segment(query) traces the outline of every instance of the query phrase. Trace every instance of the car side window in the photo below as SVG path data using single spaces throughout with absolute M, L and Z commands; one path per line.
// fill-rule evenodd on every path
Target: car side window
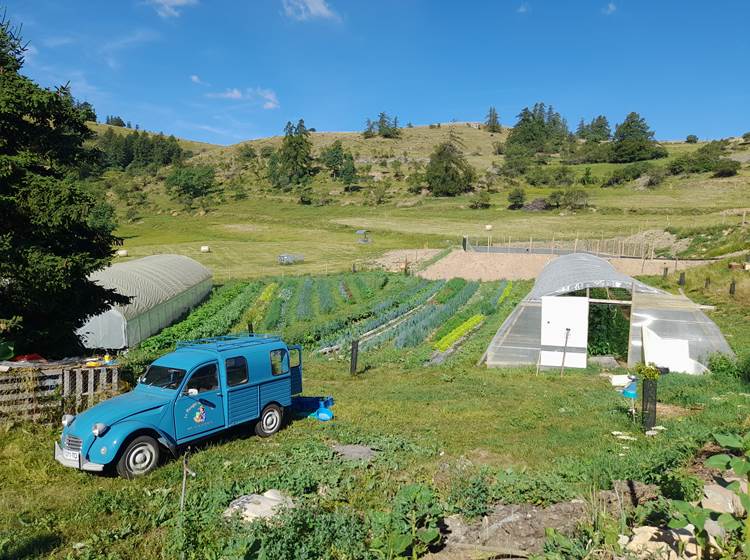
M 286 350 L 282 349 L 278 349 L 270 351 L 271 368 L 271 372 L 273 376 L 288 374 L 289 368 L 287 354 Z
M 218 390 L 219 386 L 218 377 L 217 365 L 213 363 L 201 367 L 193 373 L 188 382 L 186 388 L 187 390 L 196 389 L 199 393 Z
M 239 356 L 241 357 L 228 358 L 225 363 L 227 375 L 227 383 L 229 387 L 232 387 L 246 383 L 248 380 L 248 367 L 245 357 Z
M 293 368 L 299 367 L 301 362 L 301 353 L 299 349 L 295 348 L 290 349 L 289 355 L 290 367 Z

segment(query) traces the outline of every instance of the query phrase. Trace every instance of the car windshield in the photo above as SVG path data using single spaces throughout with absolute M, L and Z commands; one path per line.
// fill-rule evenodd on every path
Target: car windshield
M 181 383 L 187 370 L 157 365 L 150 365 L 142 379 L 142 384 L 169 389 L 177 389 Z

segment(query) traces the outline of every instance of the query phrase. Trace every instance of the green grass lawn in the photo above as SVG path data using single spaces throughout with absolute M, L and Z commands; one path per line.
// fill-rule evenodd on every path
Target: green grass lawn
M 5 423 L 0 434 L 0 558 L 165 558 L 185 553 L 187 558 L 242 558 L 247 551 L 249 531 L 221 520 L 222 511 L 237 495 L 277 488 L 292 494 L 303 509 L 326 526 L 292 524 L 283 530 L 295 547 L 338 531 L 336 523 L 345 515 L 349 526 L 368 528 L 373 512 L 389 511 L 400 487 L 415 482 L 432 489 L 443 511 L 471 514 L 497 501 L 545 504 L 588 494 L 592 487 L 608 487 L 612 480 L 630 478 L 660 484 L 669 471 L 686 465 L 712 432 L 745 428 L 750 407 L 749 386 L 743 381 L 712 376 L 669 375 L 660 381 L 659 401 L 681 407 L 680 414 L 657 419 L 668 431 L 656 438 L 645 437 L 627 415 L 627 404 L 594 369 L 565 373 L 488 369 L 475 363 L 516 301 L 531 287 L 529 282 L 515 282 L 507 299 L 443 366 L 424 366 L 432 351 L 430 341 L 401 351 L 389 345 L 362 354 L 359 375 L 350 377 L 347 359 L 306 353 L 304 364 L 305 394 L 334 395 L 336 419 L 329 424 L 300 418 L 270 440 L 250 436 L 250 429 L 238 429 L 195 448 L 189 463 L 198 476 L 189 482 L 187 513 L 180 516 L 178 505 L 182 468 L 180 460 L 171 460 L 149 476 L 133 481 L 86 474 L 64 468 L 53 461 L 50 448 L 60 429 L 22 423 Z M 750 332 L 731 318 L 739 317 L 733 300 L 716 297 L 717 314 L 729 314 L 721 323 L 738 351 L 750 349 Z M 362 443 L 379 452 L 370 465 L 342 460 L 331 451 L 333 443 Z M 382 293 L 408 288 L 395 276 Z M 631 432 L 636 440 L 625 442 L 613 438 L 612 431 Z M 383 282 L 373 274 L 363 277 L 372 291 Z M 349 547 L 367 538 L 350 535 Z M 338 310 L 361 304 L 337 302 Z M 321 302 L 313 296 L 311 307 L 316 310 Z M 385 296 L 370 296 L 374 305 Z

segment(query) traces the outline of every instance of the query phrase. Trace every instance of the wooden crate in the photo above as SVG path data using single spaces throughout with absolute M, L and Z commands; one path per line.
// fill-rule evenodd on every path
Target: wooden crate
M 94 404 L 100 400 L 118 392 L 119 371 L 116 366 L 90 368 L 82 367 L 57 367 L 46 368 L 24 367 L 12 368 L 8 371 L 0 374 L 0 416 L 10 419 L 42 421 L 55 420 L 64 412 L 76 413 Z

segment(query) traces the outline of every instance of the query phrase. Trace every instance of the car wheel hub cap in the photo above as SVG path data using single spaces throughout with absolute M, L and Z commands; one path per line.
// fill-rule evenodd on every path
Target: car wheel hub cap
M 263 426 L 266 431 L 271 431 L 275 430 L 279 422 L 279 416 L 277 411 L 273 410 L 268 412 L 264 417 L 263 422 Z
M 128 466 L 131 471 L 136 472 L 141 472 L 149 468 L 153 461 L 155 456 L 153 448 L 149 445 L 145 444 L 141 444 L 132 450 L 129 456 Z

